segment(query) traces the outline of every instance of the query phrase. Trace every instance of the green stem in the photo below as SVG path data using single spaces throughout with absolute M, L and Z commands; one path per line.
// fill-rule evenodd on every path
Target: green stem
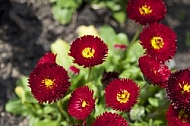
M 145 88 L 150 84 L 146 83 L 140 88 L 141 90 Z
M 57 106 L 60 111 L 68 122 L 69 120 L 69 116 L 67 112 L 67 110 L 66 112 L 63 108 L 63 105 L 61 100 L 58 100 L 57 102 Z
M 163 111 L 167 108 L 165 107 L 169 105 L 169 101 L 167 100 L 166 100 L 163 106 L 158 109 L 152 113 L 148 114 L 147 117 L 149 119 L 153 118 L 157 116 L 163 112 Z
M 130 43 L 130 45 L 134 43 L 138 38 L 142 30 L 142 26 L 140 24 L 139 27 L 132 39 Z
M 87 80 L 88 83 L 90 81 L 91 69 L 93 68 L 89 67 L 88 75 Z

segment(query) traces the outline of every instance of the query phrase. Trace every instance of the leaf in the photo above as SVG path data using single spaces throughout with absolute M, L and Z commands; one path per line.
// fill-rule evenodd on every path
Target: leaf
M 48 0 L 52 3 L 53 3 L 57 1 L 58 0 Z
M 124 33 L 118 33 L 115 41 L 116 43 L 128 45 L 129 43 L 129 41 L 127 35 Z
M 124 64 L 128 63 L 132 63 L 136 62 L 137 63 L 139 57 L 143 55 L 144 51 L 143 47 L 142 47 L 138 41 L 134 42 L 136 43 L 130 44 L 131 45 L 127 48 L 127 52 L 125 61 L 123 62 Z
M 137 67 L 133 65 L 134 66 L 131 66 L 127 69 L 123 71 L 120 75 L 120 78 L 126 78 L 127 77 L 132 79 L 136 79 L 138 75 L 139 76 L 140 75 L 140 71 L 139 67 Z
M 116 34 L 113 28 L 107 25 L 103 25 L 105 26 L 100 27 L 99 32 L 100 37 L 105 41 L 106 44 L 107 42 L 108 46 L 113 47 L 114 43 L 113 45 L 114 42 L 113 42 L 116 37 Z
M 120 23 L 124 23 L 126 20 L 126 15 L 125 11 L 115 11 L 117 12 L 113 12 L 113 17 Z
M 52 12 L 54 16 L 54 18 L 62 24 L 65 25 L 69 23 L 71 21 L 72 17 L 73 14 L 75 10 L 71 8 L 62 8 L 59 6 L 54 5 L 52 8 Z
M 30 88 L 28 86 L 28 77 L 24 76 L 23 75 L 20 79 L 16 80 L 16 84 L 17 86 L 21 86 L 25 91 L 30 91 Z
M 26 116 L 30 113 L 26 107 L 22 104 L 21 100 L 17 99 L 12 99 L 8 101 L 5 106 L 6 111 L 17 115 L 21 115 Z
M 86 35 L 100 36 L 98 34 L 98 32 L 94 26 L 92 25 L 88 26 L 82 25 L 77 28 L 77 32 L 79 36 L 80 37 Z
M 54 121 L 55 120 L 45 119 L 41 121 L 37 121 L 34 125 L 35 126 L 56 126 L 60 123 L 56 120 Z
M 70 8 L 77 9 L 80 5 L 82 2 L 82 0 L 57 0 L 57 6 L 59 6 L 63 8 Z
M 71 57 L 68 55 L 70 46 L 69 45 L 67 42 L 61 39 L 57 39 L 54 43 L 51 44 L 51 49 L 52 53 L 57 54 L 56 61 L 59 65 L 63 66 L 64 68 L 68 70 L 68 69 L 72 63 L 72 57 Z
M 105 26 L 100 27 L 99 32 L 100 38 L 104 40 L 104 42 L 108 45 L 109 51 L 108 50 L 108 55 L 107 59 L 114 55 L 114 48 L 115 38 L 117 37 L 115 32 L 113 28 L 107 25 L 103 25 Z
M 153 106 L 156 107 L 160 106 L 159 105 L 159 100 L 156 98 L 148 98 L 149 103 Z
M 136 106 L 132 108 L 130 112 L 130 116 L 131 120 L 135 121 L 136 120 L 140 120 L 141 116 L 143 116 L 145 113 L 145 108 L 142 106 L 137 106 L 136 104 Z
M 107 1 L 106 3 L 107 7 L 113 11 L 119 11 L 121 8 L 121 6 L 114 1 Z

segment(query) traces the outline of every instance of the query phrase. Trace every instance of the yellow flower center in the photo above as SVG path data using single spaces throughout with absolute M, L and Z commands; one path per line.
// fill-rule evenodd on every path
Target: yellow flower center
M 183 109 L 179 111 L 178 115 L 178 119 L 180 119 L 182 123 L 187 123 L 188 115 L 189 114 L 185 113 L 185 111 Z
M 118 93 L 117 94 L 117 101 L 119 101 L 121 103 L 127 103 L 129 99 L 130 95 L 130 94 L 127 90 L 123 90 Z
M 42 80 L 42 83 L 44 83 L 46 87 L 51 88 L 52 88 L 52 87 L 54 84 L 54 78 L 53 80 L 48 78 L 46 78 Z
M 146 15 L 152 13 L 152 8 L 151 10 L 150 6 L 147 6 L 146 4 L 144 5 L 143 6 L 139 8 L 139 11 L 141 15 Z
M 85 100 L 84 102 L 83 100 L 82 105 L 83 108 L 87 106 L 88 104 Z
M 151 44 L 154 49 L 160 49 L 164 46 L 164 42 L 162 38 L 160 37 L 153 37 L 151 40 Z
M 183 89 L 182 94 L 185 92 L 188 92 L 189 94 L 190 90 L 190 85 L 187 83 L 186 83 L 183 81 L 182 85 L 180 82 L 179 84 L 180 88 L 182 88 Z
M 94 57 L 95 50 L 89 47 L 87 47 L 83 49 L 82 52 L 82 56 L 85 58 L 90 58 Z

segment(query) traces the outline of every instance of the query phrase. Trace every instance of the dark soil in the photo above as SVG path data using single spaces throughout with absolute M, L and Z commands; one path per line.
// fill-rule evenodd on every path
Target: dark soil
M 15 97 L 14 90 L 15 84 L 15 80 L 24 75 L 28 76 L 34 67 L 39 58 L 46 52 L 50 51 L 50 47 L 51 43 L 58 38 L 61 38 L 69 42 L 73 40 L 77 37 L 76 32 L 77 26 L 82 25 L 94 25 L 98 27 L 104 24 L 108 24 L 114 27 L 117 32 L 126 32 L 130 39 L 137 28 L 137 26 L 133 21 L 129 20 L 124 24 L 120 25 L 111 17 L 111 12 L 107 9 L 103 8 L 96 11 L 92 9 L 87 5 L 85 5 L 79 9 L 75 15 L 74 15 L 71 23 L 65 26 L 59 24 L 53 17 L 51 11 L 51 7 L 48 0 L 11 0 L 10 4 L 0 5 L 0 26 L 0 126 L 27 126 L 27 120 L 19 116 L 15 116 L 10 114 L 5 111 L 5 104 L 10 98 Z M 178 47 L 177 53 L 174 58 L 176 68 L 185 68 L 190 66 L 190 48 L 186 44 L 187 40 L 190 44 L 190 40 L 187 35 L 190 34 L 190 0 L 165 0 L 167 7 L 167 13 L 166 17 L 162 22 L 169 26 L 177 33 L 178 39 L 177 45 Z

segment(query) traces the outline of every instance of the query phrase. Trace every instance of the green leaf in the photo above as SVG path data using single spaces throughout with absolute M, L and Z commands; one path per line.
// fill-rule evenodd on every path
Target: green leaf
M 127 48 L 127 51 L 126 58 L 123 63 L 125 64 L 128 63 L 132 63 L 136 62 L 137 63 L 139 57 L 143 55 L 144 51 L 143 47 L 142 47 L 138 41 L 134 42 L 136 43 L 129 44 L 131 45 Z
M 126 15 L 125 11 L 115 11 L 117 12 L 113 12 L 113 17 L 120 23 L 124 23 L 126 20 Z
M 57 120 L 53 121 L 55 120 L 45 119 L 44 120 L 36 122 L 34 125 L 35 126 L 58 126 L 59 122 Z
M 156 98 L 148 98 L 149 103 L 153 106 L 156 107 L 160 106 L 159 105 L 159 100 Z
M 119 11 L 121 8 L 121 6 L 114 1 L 106 1 L 106 3 L 107 7 L 113 11 Z
M 82 2 L 82 0 L 57 0 L 57 5 L 63 8 L 70 8 L 77 9 L 80 5 Z
M 54 16 L 55 19 L 58 20 L 61 24 L 65 25 L 69 23 L 71 21 L 72 17 L 73 14 L 75 10 L 71 8 L 62 8 L 59 6 L 55 6 L 55 4 L 52 8 L 52 12 Z
M 23 103 L 25 102 L 30 103 L 38 103 L 38 102 L 31 93 L 32 92 L 25 92 L 25 101 Z
M 127 77 L 132 79 L 136 79 L 138 75 L 139 76 L 140 75 L 140 71 L 139 67 L 137 67 L 133 65 L 134 66 L 131 66 L 125 70 L 120 74 L 120 77 L 123 78 Z
M 101 27 L 100 26 L 99 32 L 100 38 L 104 40 L 104 42 L 108 45 L 109 51 L 108 50 L 108 55 L 107 59 L 114 55 L 114 47 L 115 39 L 117 36 L 114 30 L 111 26 L 105 25 Z
M 44 109 L 44 113 L 47 114 L 55 112 L 55 107 L 53 106 L 47 105 L 49 106 L 45 106 Z
M 118 33 L 115 41 L 116 43 L 128 45 L 129 43 L 129 41 L 127 35 L 124 33 Z
M 68 70 L 68 69 L 72 63 L 72 57 L 71 57 L 68 55 L 70 46 L 69 45 L 67 42 L 61 39 L 57 39 L 54 43 L 51 44 L 51 49 L 52 53 L 57 54 L 56 61 L 59 65 L 63 66 L 64 68 Z
M 21 100 L 17 99 L 12 99 L 8 101 L 5 106 L 6 111 L 17 115 L 21 115 L 26 116 L 30 113 L 26 107 L 22 104 Z
M 58 0 L 48 0 L 52 3 L 53 3 L 57 1 Z
M 25 91 L 30 91 L 30 88 L 28 86 L 28 77 L 24 76 L 23 75 L 20 79 L 16 80 L 16 85 L 19 86 L 23 87 Z
M 100 26 L 99 32 L 100 38 L 104 40 L 106 44 L 107 42 L 108 46 L 113 46 L 114 44 L 113 45 L 114 42 L 112 41 L 116 38 L 116 34 L 114 30 L 111 26 L 105 25 L 101 27 Z
M 133 107 L 130 112 L 130 116 L 131 120 L 135 121 L 136 120 L 140 120 L 141 116 L 143 116 L 145 113 L 145 108 L 143 106 L 139 106 L 137 105 Z

